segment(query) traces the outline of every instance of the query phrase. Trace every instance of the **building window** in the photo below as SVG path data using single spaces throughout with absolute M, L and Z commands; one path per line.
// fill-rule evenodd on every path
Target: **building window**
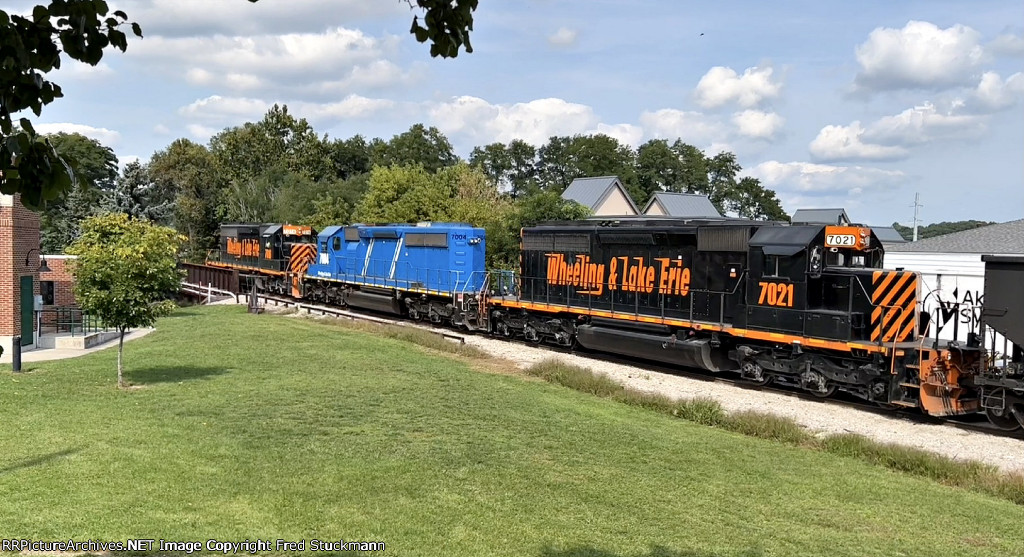
M 54 281 L 40 281 L 40 292 L 43 305 L 55 305 L 55 296 Z

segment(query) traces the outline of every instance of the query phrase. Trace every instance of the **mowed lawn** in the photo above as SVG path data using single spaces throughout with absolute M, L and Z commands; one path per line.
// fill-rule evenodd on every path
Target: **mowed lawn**
M 403 342 L 301 318 L 248 314 L 240 307 L 187 308 L 159 322 L 156 333 L 125 345 L 127 379 L 140 387 L 125 393 L 114 389 L 116 351 L 108 350 L 69 361 L 28 363 L 29 373 L 0 372 L 0 530 L 2 538 L 124 540 L 130 538 L 239 541 L 250 539 L 385 541 L 385 555 L 592 557 L 775 555 L 926 556 L 949 555 L 1024 555 L 1024 508 L 1003 500 L 943 486 L 853 460 L 709 428 L 535 380 L 474 370 L 471 364 Z

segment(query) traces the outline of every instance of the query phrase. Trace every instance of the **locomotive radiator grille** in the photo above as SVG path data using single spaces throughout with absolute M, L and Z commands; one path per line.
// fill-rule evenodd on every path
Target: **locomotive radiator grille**
M 873 284 L 872 303 L 875 307 L 871 316 L 871 340 L 875 342 L 900 342 L 913 339 L 917 321 L 916 317 L 918 292 L 918 282 L 917 273 L 904 271 L 874 271 L 873 276 Z

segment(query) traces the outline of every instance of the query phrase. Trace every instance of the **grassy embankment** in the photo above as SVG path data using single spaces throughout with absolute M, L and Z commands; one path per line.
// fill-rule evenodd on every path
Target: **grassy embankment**
M 384 540 L 388 555 L 530 555 L 546 557 L 603 557 L 747 555 L 1024 555 L 1024 508 L 1005 500 L 892 471 L 852 458 L 709 427 L 648 409 L 513 376 L 472 370 L 475 365 L 494 372 L 499 366 L 344 327 L 272 315 L 250 316 L 238 307 L 188 308 L 160 322 L 157 332 L 126 345 L 126 378 L 139 387 L 126 393 L 114 390 L 114 350 L 77 359 L 27 364 L 29 374 L 0 373 L 0 521 L 3 537 L 46 539 L 122 539 L 144 537 L 178 540 L 311 539 Z

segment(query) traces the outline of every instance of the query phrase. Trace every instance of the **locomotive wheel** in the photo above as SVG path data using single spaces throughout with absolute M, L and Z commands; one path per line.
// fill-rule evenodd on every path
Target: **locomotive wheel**
M 826 398 L 830 397 L 837 391 L 838 387 L 837 385 L 828 385 L 824 391 L 816 390 L 809 390 L 808 392 L 814 396 L 820 398 Z
M 767 386 L 773 382 L 773 376 L 764 373 L 762 367 L 751 361 L 746 361 L 741 368 L 741 374 L 744 379 L 757 386 Z
M 1008 431 L 1013 431 L 1021 428 L 1021 423 L 1008 406 L 1000 409 L 988 408 L 985 409 L 985 414 L 992 425 L 1001 430 Z M 1005 400 L 1001 395 L 999 398 Z

